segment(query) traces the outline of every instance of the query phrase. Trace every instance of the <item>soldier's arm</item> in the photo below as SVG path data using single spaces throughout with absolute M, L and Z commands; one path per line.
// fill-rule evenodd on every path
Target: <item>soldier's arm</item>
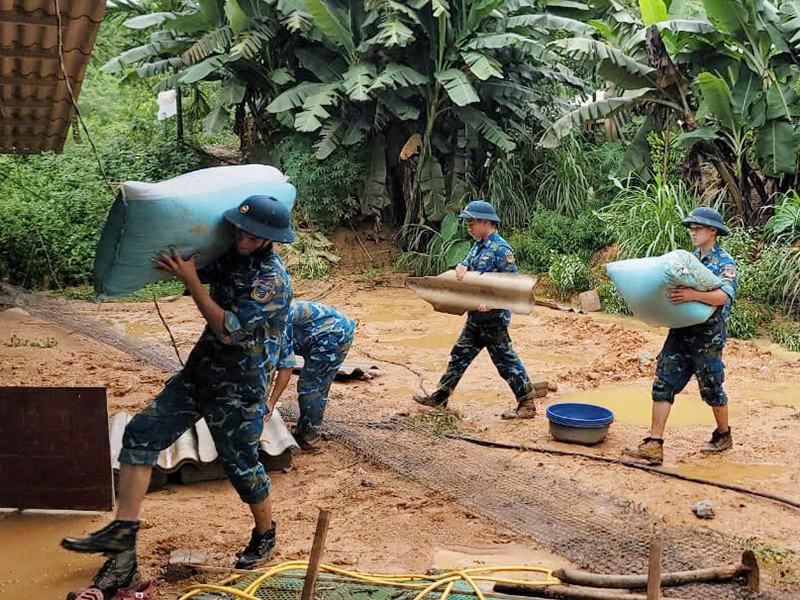
M 269 419 L 275 405 L 285 389 L 290 379 L 296 360 L 293 350 L 294 340 L 293 332 L 294 328 L 293 321 L 293 311 L 291 307 L 288 312 L 283 334 L 281 337 L 281 347 L 277 365 L 277 372 L 271 394 L 267 402 L 268 414 L 265 418 L 266 423 Z
M 506 272 L 515 274 L 518 273 L 518 269 L 513 252 L 510 248 L 505 248 L 501 247 L 496 254 L 495 267 L 498 272 Z

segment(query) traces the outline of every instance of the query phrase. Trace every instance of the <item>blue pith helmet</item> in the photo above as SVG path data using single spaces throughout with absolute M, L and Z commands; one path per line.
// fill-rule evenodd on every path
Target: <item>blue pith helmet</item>
M 255 237 L 281 243 L 290 243 L 294 241 L 294 235 L 291 226 L 291 219 L 289 209 L 282 203 L 274 197 L 262 195 L 255 195 L 247 198 L 236 208 L 228 210 L 223 213 L 223 218 L 236 227 Z
M 730 234 L 730 231 L 724 223 L 720 214 L 717 210 L 709 207 L 698 207 L 691 212 L 682 222 L 684 226 L 688 227 L 693 224 L 701 225 L 716 228 L 718 232 L 718 236 L 725 236 Z
M 467 204 L 465 208 L 461 212 L 459 216 L 461 218 L 467 219 L 471 218 L 474 219 L 492 221 L 496 223 L 500 223 L 500 219 L 495 210 L 492 204 L 483 200 L 476 200 Z

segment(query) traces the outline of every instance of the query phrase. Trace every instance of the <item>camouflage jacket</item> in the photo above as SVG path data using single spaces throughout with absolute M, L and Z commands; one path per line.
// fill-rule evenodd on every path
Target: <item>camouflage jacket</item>
M 318 302 L 308 301 L 293 301 L 291 307 L 286 329 L 282 338 L 282 348 L 277 368 L 289 368 L 295 365 L 294 353 L 307 357 L 313 348 L 320 345 L 335 346 L 352 337 L 357 323 L 333 307 Z
M 722 316 L 727 324 L 732 306 L 738 287 L 737 265 L 732 256 L 718 244 L 715 244 L 713 248 L 704 256 L 700 258 L 700 250 L 696 249 L 693 253 L 708 269 L 723 281 L 722 290 L 728 295 L 728 302 L 722 307 Z

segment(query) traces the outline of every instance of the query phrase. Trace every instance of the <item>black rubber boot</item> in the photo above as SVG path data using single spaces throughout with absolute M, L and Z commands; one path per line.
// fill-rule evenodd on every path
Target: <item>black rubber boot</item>
M 140 526 L 139 521 L 126 521 L 114 520 L 108 525 L 84 538 L 64 538 L 61 543 L 62 547 L 75 552 L 88 553 L 101 553 L 114 554 L 134 549 L 136 544 L 136 535 Z
M 276 525 L 273 520 L 270 530 L 263 534 L 258 534 L 254 528 L 250 541 L 244 550 L 236 554 L 237 560 L 235 567 L 238 569 L 250 569 L 257 565 L 266 561 L 271 556 L 275 549 L 276 543 Z
M 414 401 L 425 406 L 437 408 L 447 408 L 448 396 L 443 391 L 438 389 L 430 395 L 414 395 L 413 397 Z
M 101 592 L 105 600 L 111 600 L 116 594 L 118 589 L 128 587 L 139 583 L 140 579 L 138 571 L 135 548 L 133 548 L 114 555 L 103 564 L 96 575 L 90 587 L 97 589 Z M 67 596 L 67 600 L 75 600 L 82 592 L 72 592 Z

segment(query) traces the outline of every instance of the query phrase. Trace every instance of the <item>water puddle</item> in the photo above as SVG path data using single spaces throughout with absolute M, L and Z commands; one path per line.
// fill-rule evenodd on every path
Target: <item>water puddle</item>
M 678 465 L 668 469 L 686 476 L 708 479 L 714 481 L 735 484 L 741 484 L 746 482 L 772 480 L 776 478 L 787 471 L 787 467 L 779 465 L 761 464 L 723 464 L 714 466 L 700 465 Z
M 582 402 L 602 406 L 613 411 L 616 422 L 641 426 L 649 426 L 651 422 L 652 403 L 650 386 L 610 386 L 584 391 L 571 392 L 561 395 L 552 403 L 571 402 Z M 677 396 L 669 417 L 668 426 L 705 425 L 715 425 L 712 409 L 704 403 L 698 393 L 682 393 Z M 730 408 L 732 414 L 736 412 L 735 403 Z
M 561 355 L 550 353 L 535 351 L 519 351 L 519 355 L 523 361 L 535 361 L 547 363 L 553 363 L 565 365 L 583 365 L 588 363 L 588 360 L 583 359 L 568 355 Z
M 759 350 L 769 352 L 775 358 L 782 361 L 791 362 L 796 362 L 800 361 L 800 352 L 793 352 L 774 342 L 768 339 L 756 339 L 749 342 Z
M 125 331 L 126 335 L 139 339 L 152 340 L 158 340 L 167 333 L 163 325 L 164 324 L 153 324 L 141 322 L 133 322 L 125 325 Z
M 22 512 L 0 513 L 0 596 L 5 600 L 28 600 L 34 598 L 65 598 L 68 592 L 88 585 L 105 559 L 101 556 L 76 554 L 60 548 L 60 541 L 64 536 L 80 534 L 99 528 L 92 516 L 58 513 Z
M 378 343 L 382 343 L 400 346 L 424 349 L 447 349 L 451 348 L 458 337 L 459 332 L 434 332 L 418 337 L 388 337 L 380 339 Z
M 769 386 L 765 385 L 755 386 L 749 386 L 745 388 L 742 394 L 746 399 L 755 400 L 759 402 L 780 406 L 800 407 L 800 388 L 795 384 L 782 384 L 775 386 Z

